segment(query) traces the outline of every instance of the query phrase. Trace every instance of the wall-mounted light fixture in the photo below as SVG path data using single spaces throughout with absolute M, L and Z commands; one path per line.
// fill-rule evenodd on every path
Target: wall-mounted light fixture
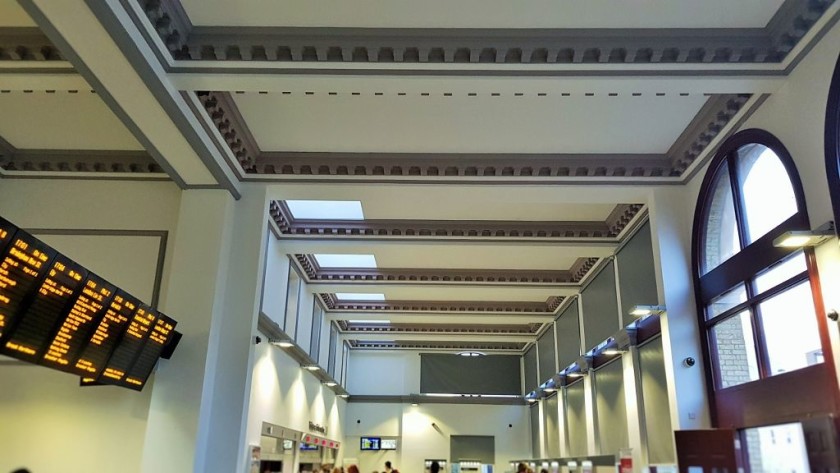
M 666 311 L 666 307 L 661 305 L 635 305 L 630 310 L 629 314 L 635 317 L 645 317 L 653 315 L 661 315 Z
M 288 340 L 273 340 L 272 339 L 271 344 L 282 348 L 289 348 L 295 346 L 293 345 L 295 344 Z
M 333 381 L 328 381 L 323 384 L 328 387 L 333 387 L 337 386 L 337 383 Z
M 834 222 L 830 221 L 813 230 L 807 231 L 788 231 L 773 240 L 773 246 L 778 247 L 793 248 L 814 247 L 819 245 L 831 238 L 835 236 Z
M 303 368 L 309 371 L 317 371 L 321 369 L 320 366 L 316 365 L 304 365 Z
M 482 352 L 474 351 L 463 351 L 465 352 L 461 352 L 457 353 L 457 355 L 465 357 L 476 357 L 485 356 L 486 354 Z

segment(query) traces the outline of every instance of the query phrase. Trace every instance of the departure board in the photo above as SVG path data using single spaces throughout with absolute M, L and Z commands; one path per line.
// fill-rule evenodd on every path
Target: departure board
M 56 251 L 30 234 L 0 217 L 0 353 L 20 359 L 82 376 L 83 384 L 114 384 L 137 390 L 142 389 L 164 350 L 170 355 L 181 335 L 174 331 L 176 322 Z
M 164 348 L 174 335 L 174 329 L 176 322 L 167 316 L 160 313 L 152 328 L 150 334 L 132 367 L 127 372 L 121 385 L 133 389 L 140 390 L 146 382 L 153 369 Z
M 124 333 L 140 302 L 121 290 L 117 290 L 109 304 L 104 316 L 97 325 L 89 340 L 75 364 L 76 372 L 87 378 L 97 379 L 104 369 L 113 352 Z
M 130 321 L 122 340 L 112 354 L 105 368 L 100 377 L 100 381 L 113 384 L 124 381 L 128 370 L 133 366 L 151 333 L 157 319 L 156 313 L 148 306 L 140 305 L 135 312 Z
M 89 368 L 93 366 L 89 361 L 85 368 L 78 364 L 82 349 L 91 341 L 91 337 L 106 315 L 116 291 L 115 287 L 93 274 L 89 274 L 81 290 L 73 302 L 69 311 L 48 346 L 40 362 L 47 366 L 81 375 L 90 375 Z
M 0 348 L 4 347 L 7 335 L 15 326 L 20 319 L 34 294 L 35 290 L 43 275 L 48 269 L 49 262 L 55 253 L 49 247 L 25 232 L 17 230 L 0 257 Z

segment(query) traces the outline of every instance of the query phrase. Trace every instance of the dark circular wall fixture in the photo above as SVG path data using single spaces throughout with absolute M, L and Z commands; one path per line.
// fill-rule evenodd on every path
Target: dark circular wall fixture
M 827 107 L 825 125 L 825 154 L 827 174 L 830 194 L 832 202 L 835 222 L 840 222 L 840 56 L 834 71 L 829 93 Z

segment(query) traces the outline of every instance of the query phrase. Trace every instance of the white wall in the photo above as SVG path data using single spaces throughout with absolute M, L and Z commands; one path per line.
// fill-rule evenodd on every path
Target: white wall
M 309 432 L 309 421 L 327 427 L 327 438 L 344 441 L 344 424 L 346 401 L 336 397 L 333 391 L 322 385 L 318 379 L 304 369 L 281 349 L 264 342 L 256 346 L 252 376 L 252 384 L 247 429 L 247 445 L 259 445 L 262 421 L 304 432 Z M 344 452 L 340 450 L 337 463 L 341 462 Z
M 153 381 L 140 393 L 116 387 L 97 387 L 79 388 L 77 377 L 37 366 L 17 363 L 4 358 L 0 370 L 0 472 L 24 466 L 35 472 L 59 471 L 65 473 L 103 471 L 119 465 L 119 471 L 134 472 L 140 471 L 140 462 Z M 31 229 L 175 231 L 181 191 L 172 183 L 134 183 L 101 181 L 27 180 L 3 179 L 0 183 L 0 215 L 21 227 Z M 148 303 L 154 283 L 158 238 L 149 236 L 50 236 L 43 239 L 87 267 Z M 165 270 L 162 288 L 164 296 L 167 277 Z M 174 239 L 170 232 L 168 240 L 170 247 Z
M 290 262 L 287 256 L 282 250 L 280 242 L 271 233 L 268 237 L 264 280 L 261 311 L 281 327 L 283 327 L 286 308 L 286 295 L 288 287 L 289 268 Z
M 347 436 L 345 444 L 345 457 L 358 458 L 361 473 L 383 470 L 384 461 L 389 460 L 403 473 L 423 473 L 424 459 L 445 459 L 450 462 L 450 435 L 486 435 L 495 437 L 495 471 L 501 472 L 510 470 L 509 462 L 514 459 L 530 457 L 530 444 L 528 407 L 519 405 L 421 404 L 417 406 L 395 403 L 362 403 L 350 402 L 347 412 Z M 363 452 L 359 450 L 359 436 L 398 437 L 398 450 L 391 452 Z

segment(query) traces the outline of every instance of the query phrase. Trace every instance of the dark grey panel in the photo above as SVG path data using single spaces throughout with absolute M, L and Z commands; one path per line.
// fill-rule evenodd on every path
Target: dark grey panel
M 545 400 L 543 404 L 545 410 L 544 415 L 545 422 L 544 426 L 546 442 L 546 456 L 549 458 L 560 458 L 561 452 L 559 429 L 560 429 L 558 408 L 560 396 L 556 394 Z
M 539 447 L 540 443 L 540 407 L 539 403 L 535 403 L 529 406 L 530 422 L 530 429 L 532 452 L 532 458 L 540 458 L 541 455 Z
M 622 360 L 618 359 L 598 369 L 594 374 L 595 378 L 598 429 L 601 454 L 617 454 L 620 448 L 628 447 L 628 435 L 626 405 L 623 378 L 623 369 Z
M 338 345 L 338 332 L 335 326 L 333 324 L 330 328 L 329 348 L 328 363 L 327 369 L 329 374 L 335 379 L 336 358 L 337 352 L 340 348 Z
M 495 436 L 476 436 L 452 435 L 450 438 L 450 461 L 454 463 L 463 460 L 477 460 L 482 463 L 495 464 Z
M 674 436 L 671 423 L 664 357 L 664 351 L 661 337 L 657 337 L 639 348 L 640 367 L 645 417 L 645 425 L 648 436 L 648 455 L 650 463 L 671 463 L 675 462 L 674 453 Z
M 569 454 L 573 456 L 587 455 L 587 432 L 585 406 L 585 400 L 584 381 L 580 380 L 566 388 L 566 395 L 567 399 L 566 410 L 566 415 L 568 430 Z
M 324 314 L 320 306 L 317 295 L 313 295 L 313 305 L 312 326 L 310 334 L 309 356 L 317 363 L 319 360 L 320 349 L 321 327 Z
M 453 354 L 433 353 L 421 353 L 420 388 L 421 393 L 491 394 L 500 394 L 517 395 L 521 394 L 520 381 L 520 357 L 516 355 L 490 355 L 479 357 L 466 357 Z
M 568 366 L 579 358 L 581 354 L 580 339 L 579 306 L 576 299 L 566 308 L 555 322 L 555 329 L 557 340 L 557 353 L 559 369 L 563 369 Z
M 539 339 L 537 343 L 538 348 L 539 370 L 539 382 L 542 383 L 546 381 L 557 372 L 556 365 L 556 358 L 554 334 L 554 330 L 547 330 Z
M 584 352 L 589 350 L 616 333 L 620 328 L 618 316 L 617 297 L 615 283 L 615 271 L 613 262 L 609 261 L 582 293 L 582 307 L 585 341 Z
M 538 380 L 537 363 L 537 353 L 536 346 L 532 346 L 524 355 L 524 392 L 526 393 L 530 392 L 538 387 L 540 383 Z
M 651 231 L 649 221 L 639 230 L 617 254 L 619 283 L 621 298 L 621 311 L 624 325 L 630 324 L 635 318 L 628 314 L 634 305 L 654 305 L 658 303 L 658 296 L 652 247 Z

